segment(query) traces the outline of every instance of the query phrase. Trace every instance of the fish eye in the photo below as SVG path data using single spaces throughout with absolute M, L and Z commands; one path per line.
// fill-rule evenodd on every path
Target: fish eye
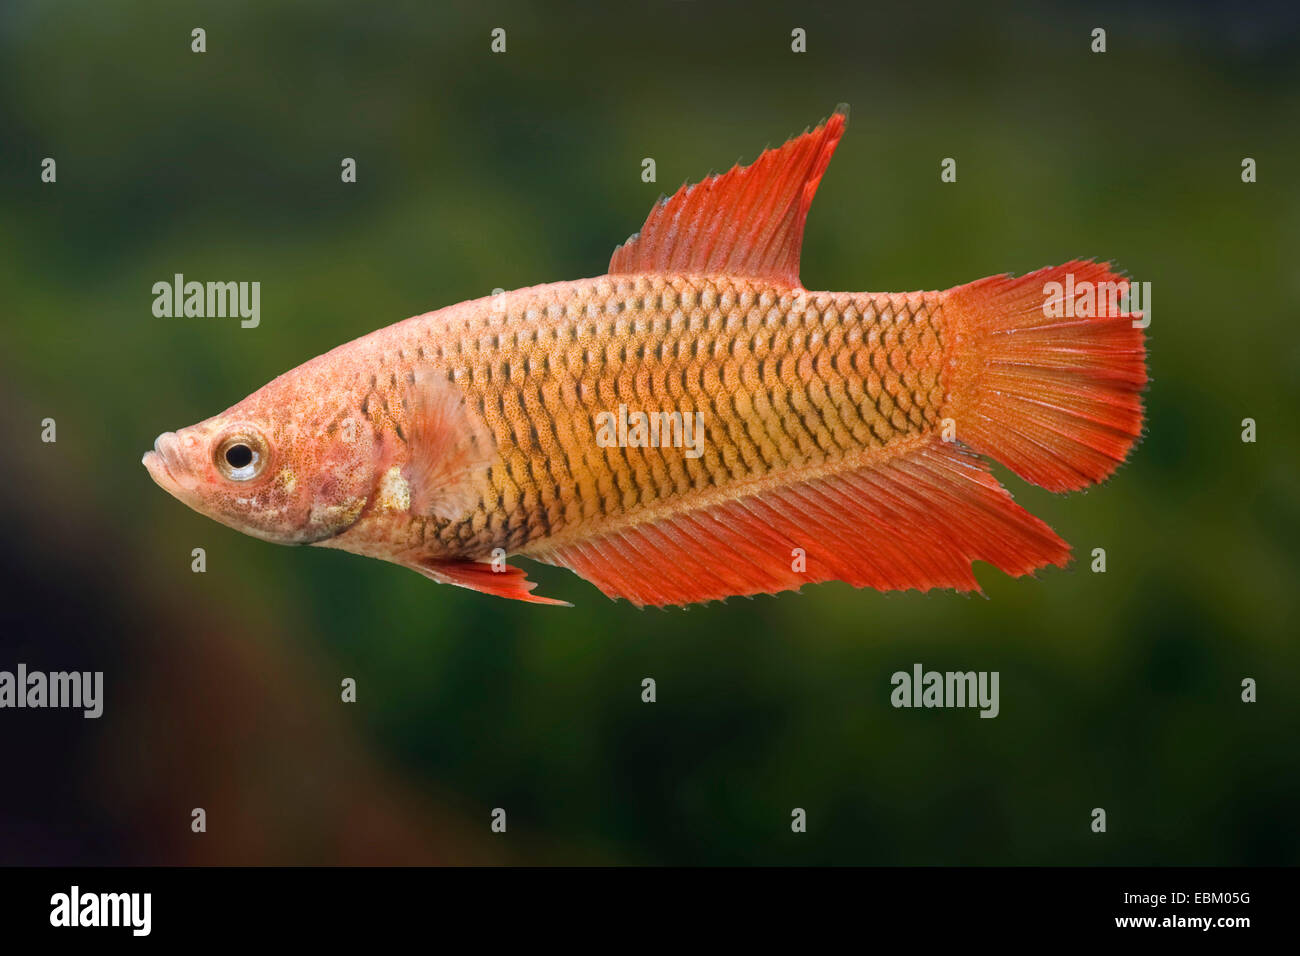
M 216 445 L 214 458 L 217 469 L 225 478 L 234 481 L 248 481 L 258 476 L 264 469 L 268 457 L 266 444 L 260 435 L 247 432 L 239 432 L 226 437 Z
M 229 446 L 225 451 L 224 456 L 228 464 L 235 469 L 245 468 L 254 461 L 255 454 L 249 446 L 241 442 Z

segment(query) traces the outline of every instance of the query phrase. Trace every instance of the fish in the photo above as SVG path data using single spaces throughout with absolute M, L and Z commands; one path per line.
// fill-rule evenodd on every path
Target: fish
M 568 604 L 538 595 L 516 557 L 569 569 L 607 595 L 639 607 L 684 605 L 788 591 L 828 580 L 880 591 L 982 591 L 972 566 L 982 561 L 1015 578 L 1070 562 L 1070 545 L 1018 503 L 990 470 L 990 458 L 1033 485 L 1058 493 L 1083 489 L 1109 478 L 1142 435 L 1146 358 L 1142 313 L 1124 311 L 1127 280 L 1106 262 L 1080 259 L 1015 277 L 1004 273 L 938 291 L 883 293 L 806 291 L 798 278 L 804 229 L 815 192 L 846 129 L 847 106 L 757 159 L 660 197 L 640 229 L 614 251 L 604 276 L 538 285 L 466 301 L 397 322 L 305 362 L 209 420 L 159 436 L 142 461 L 154 481 L 183 504 L 231 528 L 267 541 L 337 549 L 402 565 L 435 581 L 534 604 Z

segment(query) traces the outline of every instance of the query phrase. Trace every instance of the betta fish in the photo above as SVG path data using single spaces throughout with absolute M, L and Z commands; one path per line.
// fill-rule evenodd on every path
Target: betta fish
M 1129 286 L 1107 263 L 1078 260 L 1021 276 L 998 275 L 939 291 L 892 293 L 809 291 L 799 281 L 800 248 L 812 198 L 847 125 L 845 107 L 820 125 L 757 158 L 657 201 L 640 231 L 615 250 L 605 276 L 528 287 L 442 308 L 380 329 L 290 370 L 221 414 L 158 438 L 142 461 L 155 481 L 187 506 L 235 529 L 272 542 L 335 548 L 403 565 L 439 582 L 533 603 L 565 603 L 540 597 L 512 555 L 568 568 L 607 594 L 639 606 L 685 605 L 836 580 L 876 590 L 980 589 L 971 564 L 982 560 L 1015 577 L 1069 562 L 1070 548 L 1048 525 L 1018 505 L 990 471 L 985 455 L 1031 483 L 1058 493 L 1082 489 L 1111 476 L 1141 434 L 1146 370 L 1143 323 L 1101 294 Z M 1093 308 L 1076 310 L 1066 291 L 1089 289 Z

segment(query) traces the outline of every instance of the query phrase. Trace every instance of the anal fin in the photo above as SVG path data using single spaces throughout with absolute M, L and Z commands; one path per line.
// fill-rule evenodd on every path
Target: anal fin
M 979 458 L 935 437 L 907 453 L 839 474 L 799 481 L 757 494 L 529 552 L 536 559 L 569 568 L 613 598 L 624 598 L 638 606 L 684 605 L 729 597 L 797 589 L 808 583 L 836 580 L 879 590 L 933 589 L 980 590 L 970 564 L 983 560 L 1014 576 L 1069 562 L 1069 547 L 1046 524 L 1016 504 Z

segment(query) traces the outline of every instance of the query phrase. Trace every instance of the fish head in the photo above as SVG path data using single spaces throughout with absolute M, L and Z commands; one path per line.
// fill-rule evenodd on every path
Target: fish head
M 311 544 L 337 536 L 355 524 L 377 485 L 378 442 L 366 419 L 317 376 L 288 373 L 219 415 L 182 429 L 161 434 L 141 461 L 157 484 L 190 508 L 227 526 L 260 539 L 283 544 Z

